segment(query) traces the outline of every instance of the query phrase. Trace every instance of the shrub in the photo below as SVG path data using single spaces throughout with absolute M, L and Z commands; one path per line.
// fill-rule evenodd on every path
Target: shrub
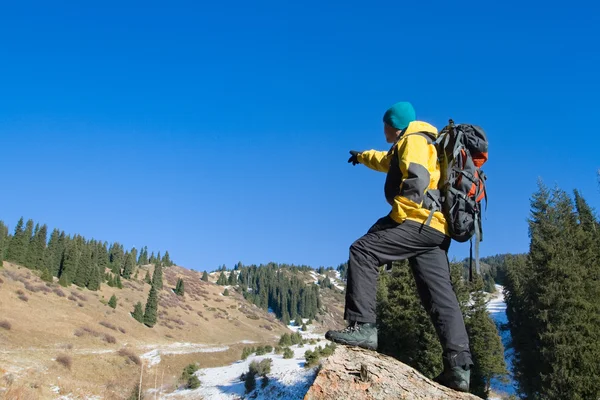
M 138 356 L 130 350 L 125 348 L 121 348 L 118 353 L 119 355 L 127 358 L 131 361 L 137 365 L 141 365 L 141 360 L 139 356 Z
M 115 344 L 117 341 L 115 337 L 111 335 L 107 334 L 105 334 L 103 338 L 103 340 L 110 344 Z
M 16 291 L 16 294 L 19 295 L 24 295 L 24 294 L 23 290 L 20 289 Z
M 190 389 L 196 389 L 200 387 L 201 385 L 201 383 L 197 376 L 193 375 L 188 379 L 187 388 Z
M 2 320 L 1 322 L 0 320 L 0 328 L 2 328 L 6 330 L 11 330 L 11 326 L 12 327 L 10 322 L 6 320 Z
M 256 355 L 258 356 L 263 355 L 266 353 L 265 348 L 262 346 L 258 346 L 260 347 L 257 347 L 256 351 Z
M 267 354 L 272 352 L 273 350 L 273 346 L 269 345 L 268 345 L 264 347 L 265 353 L 267 353 Z
M 276 346 L 275 349 L 275 354 L 282 354 L 283 352 L 283 348 L 280 346 Z
M 99 324 L 103 326 L 112 330 L 117 331 L 117 327 L 110 323 L 111 322 L 104 321 L 99 322 Z
M 28 297 L 26 295 L 22 294 L 21 294 L 17 297 L 21 300 L 25 302 L 28 302 Z
M 253 374 L 261 376 L 263 376 L 269 373 L 270 373 L 272 363 L 272 359 L 268 358 L 259 362 L 255 361 L 251 362 L 249 368 L 249 374 Z
M 56 360 L 57 362 L 65 367 L 70 370 L 72 366 L 72 359 L 70 356 L 66 355 L 60 355 L 56 357 Z
M 120 327 L 118 328 L 121 333 L 126 334 L 126 330 L 124 328 Z
M 68 301 L 69 300 L 76 302 L 77 300 L 77 298 L 72 295 L 69 295 L 68 297 Z
M 294 352 L 288 347 L 287 346 L 284 350 L 283 354 L 283 358 L 286 359 L 290 359 L 294 357 Z
M 282 335 L 279 342 L 279 345 L 283 347 L 287 346 L 291 346 L 292 344 L 291 338 L 289 334 L 286 333 Z

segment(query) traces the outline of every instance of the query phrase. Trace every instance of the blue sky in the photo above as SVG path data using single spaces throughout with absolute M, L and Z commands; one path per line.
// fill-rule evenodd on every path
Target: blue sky
M 597 210 L 600 206 L 596 170 L 600 167 L 598 123 L 600 9 L 597 4 L 574 1 L 550 7 L 547 2 L 372 2 L 150 2 L 54 3 L 21 1 L 4 4 L 0 16 L 0 152 L 2 162 L 0 216 L 13 229 L 20 215 L 88 237 L 169 252 L 177 263 L 196 270 L 212 269 L 222 264 L 281 262 L 333 267 L 347 259 L 349 245 L 389 210 L 383 195 L 384 174 L 347 164 L 348 150 L 387 149 L 380 122 L 385 109 L 397 101 L 411 100 L 419 118 L 442 128 L 448 119 L 481 125 L 489 135 L 490 158 L 486 166 L 490 199 L 481 254 L 527 251 L 529 200 L 538 178 L 569 191 L 578 188 Z M 453 244 L 450 255 L 461 258 L 468 254 L 468 246 Z

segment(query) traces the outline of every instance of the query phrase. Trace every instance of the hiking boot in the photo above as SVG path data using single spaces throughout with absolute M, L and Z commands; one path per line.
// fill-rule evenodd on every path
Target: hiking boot
M 371 350 L 377 350 L 378 341 L 377 328 L 374 323 L 362 323 L 352 322 L 346 329 L 339 331 L 335 331 L 331 330 L 326 333 L 325 338 L 336 343 L 352 346 L 355 346 Z
M 469 392 L 470 378 L 470 370 L 466 369 L 461 366 L 456 366 L 445 370 L 432 380 L 433 381 L 450 388 L 458 391 L 465 392 Z

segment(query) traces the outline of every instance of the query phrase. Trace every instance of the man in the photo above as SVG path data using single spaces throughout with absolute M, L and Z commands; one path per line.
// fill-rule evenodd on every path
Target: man
M 429 314 L 437 332 L 443 351 L 444 371 L 434 380 L 456 390 L 468 391 L 472 362 L 466 330 L 457 299 L 452 287 L 447 252 L 451 241 L 446 220 L 440 210 L 438 185 L 440 170 L 435 147 L 433 143 L 438 133 L 436 128 L 428 123 L 416 120 L 414 108 L 409 102 L 398 102 L 386 111 L 383 118 L 386 142 L 393 144 L 388 152 L 371 150 L 362 152 L 350 151 L 351 156 L 348 162 L 354 165 L 359 163 L 375 170 L 387 173 L 384 190 L 386 199 L 392 208 L 390 213 L 376 222 L 367 233 L 350 245 L 345 312 L 344 318 L 350 323 L 343 331 L 328 331 L 325 337 L 333 342 L 377 350 L 376 304 L 376 290 L 379 266 L 398 260 L 408 259 L 422 303 Z

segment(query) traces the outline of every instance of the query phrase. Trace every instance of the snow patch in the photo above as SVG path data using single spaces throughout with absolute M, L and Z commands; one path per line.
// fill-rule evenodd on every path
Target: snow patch
M 153 350 L 149 352 L 144 354 L 140 357 L 140 358 L 147 361 L 147 367 L 150 368 L 155 365 L 158 365 L 161 361 L 161 359 L 160 354 L 158 350 Z
M 496 284 L 496 293 L 493 294 L 490 300 L 487 305 L 487 310 L 492 314 L 497 313 L 501 313 L 505 312 L 506 308 L 506 304 L 505 302 L 503 290 L 503 286 Z

